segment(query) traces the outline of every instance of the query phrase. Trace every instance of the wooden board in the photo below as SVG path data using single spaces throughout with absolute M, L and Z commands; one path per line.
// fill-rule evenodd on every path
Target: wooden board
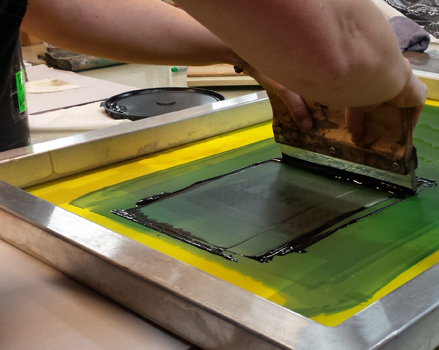
M 188 77 L 209 77 L 230 76 L 239 76 L 241 75 L 236 73 L 233 66 L 228 64 L 216 64 L 218 65 L 202 66 L 192 66 L 188 67 L 187 74 Z
M 219 65 L 203 66 L 189 66 L 187 72 L 187 83 L 188 87 L 199 86 L 252 86 L 259 85 L 254 79 L 244 74 L 236 74 L 232 65 L 224 64 L 217 64 Z

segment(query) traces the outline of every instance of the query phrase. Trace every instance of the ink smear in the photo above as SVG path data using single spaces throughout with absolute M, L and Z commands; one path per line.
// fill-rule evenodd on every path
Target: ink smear
M 321 176 L 284 163 L 276 158 L 193 184 L 175 192 L 155 195 L 139 200 L 136 208 L 111 210 L 117 215 L 168 235 L 204 250 L 234 261 L 240 256 L 267 263 L 275 256 L 300 251 L 312 244 L 343 227 L 406 199 L 360 185 Z

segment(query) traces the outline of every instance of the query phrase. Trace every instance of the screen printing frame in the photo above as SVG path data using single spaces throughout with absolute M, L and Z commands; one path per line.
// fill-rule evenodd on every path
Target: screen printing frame
M 137 157 L 259 123 L 271 119 L 271 109 L 266 96 L 263 92 L 145 120 L 6 152 L 0 154 L 0 178 L 8 182 L 0 182 L 0 238 L 175 333 L 205 349 L 250 349 L 255 350 L 278 349 L 347 349 L 351 350 L 376 349 L 432 349 L 439 345 L 439 265 L 434 266 L 350 318 L 336 327 L 327 327 L 256 295 L 74 214 L 19 189 L 120 161 Z

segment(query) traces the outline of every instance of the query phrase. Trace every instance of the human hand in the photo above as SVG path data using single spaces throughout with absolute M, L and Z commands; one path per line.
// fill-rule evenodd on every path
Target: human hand
M 346 124 L 354 142 L 361 142 L 365 134 L 364 121 L 367 116 L 382 105 L 387 104 L 399 108 L 415 108 L 412 124 L 413 130 L 416 125 L 424 104 L 427 97 L 427 88 L 411 71 L 410 63 L 406 60 L 407 67 L 410 71 L 410 78 L 407 83 L 398 95 L 392 99 L 383 103 L 370 106 L 360 107 L 346 107 Z
M 243 72 L 256 80 L 264 89 L 277 95 L 284 102 L 296 124 L 302 129 L 306 131 L 312 128 L 312 118 L 305 103 L 301 97 L 258 71 L 246 62 L 244 60 L 239 67 Z

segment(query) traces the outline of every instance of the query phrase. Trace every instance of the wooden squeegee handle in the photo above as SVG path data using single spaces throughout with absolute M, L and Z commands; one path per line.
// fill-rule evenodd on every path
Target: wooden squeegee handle
M 281 99 L 275 94 L 268 92 L 273 111 L 273 130 L 276 142 L 341 159 L 404 175 L 410 171 L 409 163 L 413 158 L 413 129 L 412 124 L 415 108 L 400 109 L 389 105 L 383 105 L 369 114 L 364 122 L 365 134 L 359 145 L 352 141 L 345 122 L 345 108 L 336 106 L 326 106 L 311 100 L 305 100 L 313 121 L 313 128 L 309 131 L 304 131 L 298 127 L 291 116 L 287 107 Z

